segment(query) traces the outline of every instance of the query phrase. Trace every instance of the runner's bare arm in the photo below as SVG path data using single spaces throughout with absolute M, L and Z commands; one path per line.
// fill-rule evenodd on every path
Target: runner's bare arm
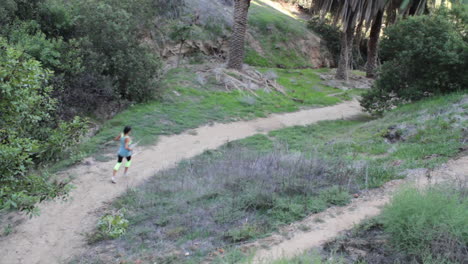
M 132 151 L 132 150 L 129 145 L 130 140 L 131 139 L 127 137 L 125 140 L 125 149 L 130 150 L 128 151 Z
M 114 141 L 116 141 L 120 140 L 121 136 L 122 135 L 118 135 L 118 136 L 114 138 Z

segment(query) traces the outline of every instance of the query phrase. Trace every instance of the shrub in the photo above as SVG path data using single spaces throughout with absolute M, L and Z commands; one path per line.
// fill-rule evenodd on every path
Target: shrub
M 0 113 L 1 117 L 0 124 L 0 209 L 17 209 L 30 211 L 34 209 L 34 204 L 47 198 L 59 196 L 64 194 L 64 184 L 55 184 L 48 182 L 46 178 L 38 175 L 28 175 L 28 169 L 31 165 L 56 159 L 71 149 L 85 131 L 85 124 L 79 117 L 70 123 L 59 121 L 55 115 L 56 101 L 50 97 L 52 90 L 48 83 L 51 72 L 42 68 L 39 62 L 31 58 L 21 50 L 7 44 L 4 40 L 0 39 L 0 50 L 5 51 L 0 54 Z
M 468 68 L 468 44 L 463 38 L 463 32 L 458 29 L 446 13 L 439 12 L 438 14 L 412 17 L 401 21 L 385 30 L 384 36 L 380 46 L 381 57 L 384 62 L 380 70 L 379 77 L 374 86 L 368 93 L 364 95 L 361 104 L 366 110 L 372 113 L 380 113 L 391 108 L 395 105 L 409 101 L 414 101 L 429 96 L 448 93 L 467 88 L 468 82 L 468 77 L 465 73 L 465 69 Z
M 0 11 L 0 18 L 5 26 L 0 29 L 0 33 L 12 44 L 16 45 L 42 63 L 43 67 L 50 69 L 55 73 L 50 80 L 59 92 L 54 94 L 59 101 L 59 110 L 63 118 L 71 118 L 77 113 L 89 113 L 111 101 L 133 101 L 142 102 L 157 96 L 158 88 L 156 81 L 159 75 L 161 65 L 158 57 L 141 41 L 143 34 L 147 35 L 151 20 L 160 12 L 153 8 L 155 4 L 152 0 L 124 1 L 110 0 L 102 1 L 90 0 L 74 2 L 57 0 L 36 0 L 34 1 L 9 1 Z
M 456 262 L 466 259 L 467 255 L 468 231 L 466 228 L 468 225 L 468 197 L 462 195 L 462 191 L 456 190 L 449 187 L 433 187 L 427 190 L 421 190 L 414 188 L 408 188 L 403 190 L 394 197 L 390 205 L 385 208 L 382 214 L 382 219 L 385 231 L 391 235 L 391 242 L 398 249 L 415 256 L 425 256 L 429 253 L 434 258 L 442 258 Z
M 326 46 L 332 55 L 336 63 L 338 62 L 341 48 L 340 40 L 340 36 L 341 32 L 338 26 L 334 25 L 331 21 L 325 20 L 318 17 L 314 17 L 308 21 L 308 28 L 316 33 L 326 42 Z
M 103 81 L 104 87 L 109 80 L 114 88 L 113 92 L 115 97 L 139 102 L 154 98 L 157 87 L 155 81 L 159 74 L 160 63 L 157 57 L 146 47 L 139 42 L 137 23 L 134 16 L 126 10 L 101 1 L 88 0 L 76 3 L 73 10 L 76 17 L 77 37 L 81 38 L 78 45 L 81 50 L 86 72 L 90 73 L 90 80 Z

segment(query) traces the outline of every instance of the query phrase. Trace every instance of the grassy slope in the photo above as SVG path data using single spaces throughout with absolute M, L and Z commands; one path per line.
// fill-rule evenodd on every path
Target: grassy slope
M 278 76 L 278 82 L 286 87 L 289 97 L 293 97 L 303 101 L 295 101 L 278 93 L 258 91 L 256 97 L 247 92 L 235 91 L 227 91 L 217 86 L 215 80 L 209 80 L 205 83 L 201 84 L 197 81 L 196 72 L 187 68 L 172 69 L 166 76 L 163 85 L 167 87 L 162 100 L 132 106 L 105 123 L 96 135 L 82 145 L 81 150 L 85 153 L 91 153 L 102 152 L 108 142 L 126 125 L 130 125 L 134 128 L 133 133 L 136 140 L 141 140 L 140 145 L 153 144 L 159 135 L 175 134 L 211 122 L 226 122 L 264 117 L 272 113 L 296 111 L 304 107 L 323 106 L 339 103 L 343 99 L 349 99 L 349 96 L 343 95 L 332 97 L 326 95 L 339 92 L 340 90 L 321 85 L 318 73 L 327 69 L 314 70 L 310 69 L 295 70 L 273 69 L 262 68 L 261 71 L 274 71 Z
M 458 152 L 466 135 L 462 128 L 468 126 L 465 114 L 468 108 L 466 95 L 454 94 L 403 106 L 397 110 L 388 113 L 382 118 L 366 122 L 361 120 L 351 121 L 328 121 L 315 125 L 303 127 L 294 127 L 272 132 L 267 136 L 258 136 L 247 139 L 241 143 L 250 147 L 269 151 L 276 141 L 288 145 L 289 149 L 299 151 L 307 151 L 312 150 L 325 157 L 333 157 L 338 155 L 349 160 L 361 160 L 368 163 L 370 167 L 379 167 L 380 178 L 376 178 L 370 181 L 370 186 L 375 187 L 392 178 L 398 177 L 399 173 L 407 169 L 420 168 L 432 168 L 446 161 Z M 398 127 L 392 130 L 402 134 L 405 139 L 389 144 L 385 137 L 392 125 Z M 465 102 L 453 104 L 463 98 Z
M 322 210 L 331 205 L 347 203 L 348 193 L 367 187 L 376 187 L 391 179 L 402 177 L 406 169 L 437 166 L 457 154 L 467 136 L 462 129 L 468 125 L 466 117 L 468 95 L 454 94 L 404 106 L 387 114 L 383 117 L 375 120 L 329 121 L 310 126 L 289 128 L 230 143 L 220 150 L 208 152 L 152 179 L 145 185 L 129 192 L 115 202 L 115 209 L 125 208 L 131 224 L 127 235 L 120 239 L 103 243 L 119 243 L 127 259 L 146 258 L 153 261 L 159 255 L 147 252 L 147 248 L 159 248 L 158 252 L 166 252 L 171 246 L 174 252 L 167 257 L 176 262 L 198 263 L 217 247 L 228 247 L 242 241 L 254 239 L 266 235 L 279 226 L 300 219 L 309 213 Z M 384 136 L 392 124 L 404 124 L 400 129 L 406 140 L 393 143 L 386 143 Z M 244 255 L 234 249 L 218 260 L 230 263 L 240 261 Z M 182 259 L 178 250 L 189 250 L 194 256 Z M 292 163 L 298 157 L 311 163 Z M 276 163 L 283 169 L 270 171 L 266 167 L 276 167 Z M 351 190 L 346 189 L 349 178 L 353 180 Z M 258 170 L 258 166 L 265 162 L 265 168 Z M 406 128 L 411 128 L 411 134 L 406 134 Z M 337 171 L 346 172 L 341 177 Z M 367 185 L 364 175 L 368 173 Z M 277 158 L 271 153 L 280 153 Z M 153 241 L 161 241 L 156 246 Z M 309 186 L 310 181 L 317 185 Z M 242 154 L 235 155 L 240 149 Z
M 254 1 L 249 10 L 249 25 L 254 32 L 256 38 L 260 44 L 264 54 L 260 54 L 251 47 L 247 47 L 245 62 L 250 65 L 262 67 L 277 67 L 280 65 L 285 68 L 299 68 L 310 67 L 311 65 L 307 59 L 300 55 L 298 49 L 289 49 L 284 46 L 288 43 L 291 45 L 296 39 L 301 39 L 308 30 L 305 22 L 293 18 L 278 11 L 270 6 L 258 1 Z

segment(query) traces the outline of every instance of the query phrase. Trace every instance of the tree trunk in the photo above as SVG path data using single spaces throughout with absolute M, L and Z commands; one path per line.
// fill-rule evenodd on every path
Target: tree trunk
M 245 50 L 245 38 L 247 27 L 247 19 L 248 11 L 250 4 L 250 0 L 235 0 L 234 11 L 234 19 L 233 30 L 230 42 L 230 48 L 227 67 L 233 69 L 241 70 L 243 65 Z
M 345 80 L 349 79 L 348 78 L 347 70 L 348 66 L 349 56 L 349 52 L 346 32 L 342 32 L 341 35 L 341 43 L 340 58 L 338 64 L 337 72 L 336 75 L 336 79 Z
M 349 49 L 350 55 L 350 62 L 349 60 L 351 70 L 357 68 L 358 68 L 360 60 L 361 61 L 363 61 L 360 48 L 360 44 L 362 39 L 362 31 L 364 24 L 364 20 L 361 20 L 357 26 L 356 28 L 355 35 L 353 39 L 352 46 L 350 46 L 350 51 Z M 356 52 L 356 54 L 353 53 Z
M 177 67 L 176 65 L 177 69 L 180 65 L 180 62 L 182 53 L 182 49 L 185 41 L 181 41 L 180 44 L 178 55 L 177 60 Z
M 379 11 L 377 14 L 373 24 L 371 28 L 370 35 L 368 43 L 368 50 L 367 59 L 366 76 L 369 78 L 375 78 L 376 74 L 377 63 L 378 55 L 378 46 L 381 29 L 383 20 L 383 12 Z
M 338 65 L 337 72 L 335 78 L 341 80 L 348 81 L 348 68 L 350 64 L 350 59 L 351 55 L 354 36 L 355 29 L 354 12 L 349 18 L 352 23 L 348 24 L 347 28 L 345 28 L 341 35 L 341 46 L 340 57 Z

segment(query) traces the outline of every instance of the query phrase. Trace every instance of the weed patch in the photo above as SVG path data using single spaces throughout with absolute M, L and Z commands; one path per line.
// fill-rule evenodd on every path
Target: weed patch
M 441 258 L 461 263 L 468 257 L 468 232 L 466 228 L 468 225 L 468 197 L 462 195 L 462 192 L 447 187 L 439 186 L 424 190 L 420 190 L 413 188 L 404 189 L 394 197 L 390 205 L 382 213 L 382 221 L 385 232 L 390 234 L 392 245 L 399 250 L 406 252 L 410 255 L 419 256 L 430 255 L 434 258 Z
M 325 245 L 325 253 L 333 255 L 338 254 L 349 263 L 373 263 L 377 264 L 392 263 L 422 263 L 426 264 L 439 263 L 443 264 L 464 263 L 468 256 L 467 235 L 466 228 L 468 224 L 466 187 L 443 186 L 439 185 L 423 190 L 412 187 L 406 188 L 400 191 L 378 217 L 365 221 L 342 237 Z
M 307 157 L 299 153 L 292 153 L 279 149 L 267 154 L 248 150 L 239 146 L 226 146 L 220 150 L 208 152 L 196 158 L 181 163 L 178 167 L 161 173 L 137 189 L 130 191 L 115 202 L 115 208 L 128 208 L 126 216 L 130 223 L 126 234 L 112 242 L 103 243 L 125 244 L 122 254 L 126 256 L 147 257 L 149 253 L 138 248 L 152 248 L 155 253 L 149 256 L 154 258 L 170 254 L 175 250 L 183 252 L 190 252 L 190 261 L 201 261 L 218 248 L 227 248 L 239 243 L 265 236 L 280 226 L 301 219 L 311 213 L 321 211 L 332 205 L 345 205 L 349 200 L 349 194 L 357 191 L 359 187 L 357 180 L 363 169 L 351 167 L 347 162 L 322 160 L 317 157 Z

